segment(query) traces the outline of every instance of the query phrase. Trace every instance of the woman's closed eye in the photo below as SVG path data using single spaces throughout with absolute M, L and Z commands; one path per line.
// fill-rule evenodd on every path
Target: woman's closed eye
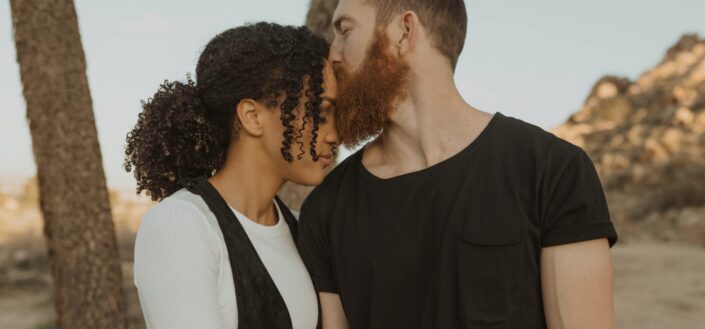
M 327 123 L 328 119 L 328 115 L 330 115 L 331 111 L 331 106 L 329 105 L 327 106 L 323 106 L 320 111 L 319 116 L 320 124 L 324 124 Z

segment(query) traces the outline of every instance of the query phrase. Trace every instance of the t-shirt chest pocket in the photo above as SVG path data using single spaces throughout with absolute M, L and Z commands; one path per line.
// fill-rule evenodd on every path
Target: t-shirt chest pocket
M 490 218 L 484 218 L 480 220 L 468 220 L 459 230 L 457 236 L 457 272 L 460 319 L 465 328 L 504 328 L 506 320 L 515 309 L 520 298 L 520 289 L 522 282 L 526 277 L 526 267 L 527 257 L 525 253 L 526 232 L 520 221 L 515 217 L 505 216 Z

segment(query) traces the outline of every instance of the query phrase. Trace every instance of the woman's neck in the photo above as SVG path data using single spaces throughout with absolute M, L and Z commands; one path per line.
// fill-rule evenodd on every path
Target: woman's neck
M 228 204 L 256 223 L 269 226 L 277 223 L 277 216 L 272 200 L 284 183 L 284 179 L 276 174 L 264 156 L 258 156 L 258 152 L 250 152 L 243 150 L 231 153 L 223 166 L 209 181 L 216 189 Z

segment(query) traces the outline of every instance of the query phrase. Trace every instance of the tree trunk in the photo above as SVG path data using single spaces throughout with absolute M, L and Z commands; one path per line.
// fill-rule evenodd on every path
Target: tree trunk
M 306 19 L 306 24 L 311 30 L 327 39 L 330 43 L 334 36 L 331 23 L 333 14 L 338 3 L 338 0 L 311 0 L 310 7 Z M 311 191 L 312 187 L 303 186 L 290 183 L 286 183 L 280 191 L 279 195 L 288 206 L 293 209 L 300 209 L 301 204 Z
M 16 48 L 37 170 L 40 201 L 53 281 L 58 328 L 126 328 L 126 305 L 122 289 L 122 274 L 106 184 L 86 73 L 86 65 L 80 37 L 75 7 L 72 0 L 10 0 Z

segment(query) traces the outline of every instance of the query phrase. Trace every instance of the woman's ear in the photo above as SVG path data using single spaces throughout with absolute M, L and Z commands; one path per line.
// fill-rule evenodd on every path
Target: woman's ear
M 416 13 L 412 11 L 406 11 L 399 16 L 399 34 L 396 41 L 396 45 L 400 56 L 401 56 L 408 52 L 413 48 L 416 41 L 416 34 L 420 28 L 420 22 L 418 17 Z
M 264 124 L 261 119 L 261 114 L 264 109 L 262 105 L 256 101 L 251 99 L 244 99 L 239 102 L 236 109 L 237 118 L 241 127 L 240 133 L 245 133 L 257 137 L 262 136 L 264 132 Z

